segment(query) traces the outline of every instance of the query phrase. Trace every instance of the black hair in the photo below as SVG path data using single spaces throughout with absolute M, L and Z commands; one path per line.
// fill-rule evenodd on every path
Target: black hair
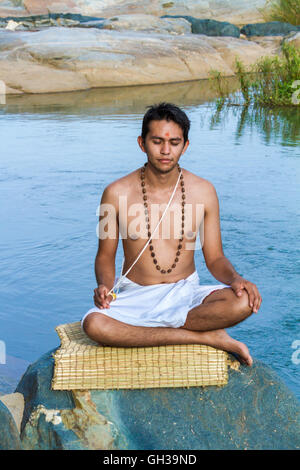
M 180 126 L 183 132 L 184 144 L 188 139 L 188 134 L 190 127 L 190 121 L 185 112 L 183 111 L 177 106 L 171 103 L 162 102 L 158 104 L 150 106 L 148 110 L 144 116 L 142 126 L 142 139 L 145 141 L 146 136 L 149 131 L 149 123 L 154 120 L 162 120 L 173 121 Z

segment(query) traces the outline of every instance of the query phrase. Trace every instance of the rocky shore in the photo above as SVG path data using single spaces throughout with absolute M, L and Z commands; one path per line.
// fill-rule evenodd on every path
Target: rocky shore
M 299 45 L 299 27 L 283 23 L 262 23 L 262 17 L 256 14 L 264 2 L 260 0 L 250 4 L 245 0 L 237 0 L 233 2 L 213 1 L 149 1 L 135 2 L 108 0 L 102 2 L 73 0 L 58 3 L 50 0 L 39 2 L 32 0 L 16 2 L 0 0 L 0 81 L 2 94 L 46 93 L 61 92 L 99 88 L 184 82 L 209 78 L 212 70 L 216 70 L 226 77 L 235 75 L 235 59 L 240 57 L 248 70 L 259 58 L 281 53 L 281 45 L 284 40 L 295 40 L 295 44 Z M 247 23 L 254 18 L 258 23 Z
M 33 15 L 41 15 L 51 13 L 66 13 L 79 14 L 89 16 L 109 18 L 117 15 L 148 14 L 159 17 L 165 15 L 190 15 L 199 18 L 203 18 L 214 19 L 220 21 L 227 21 L 239 25 L 264 21 L 260 9 L 265 7 L 265 0 L 253 0 L 250 2 L 246 0 L 169 0 L 142 0 L 137 2 L 128 0 L 85 0 L 66 0 L 62 1 L 52 0 L 0 0 L 0 17 L 14 16 L 19 17 Z

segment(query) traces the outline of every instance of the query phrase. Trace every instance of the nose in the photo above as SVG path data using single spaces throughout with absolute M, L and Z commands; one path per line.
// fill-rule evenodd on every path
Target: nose
M 161 149 L 161 154 L 165 155 L 169 155 L 170 153 L 170 144 L 166 141 L 164 142 L 163 143 Z

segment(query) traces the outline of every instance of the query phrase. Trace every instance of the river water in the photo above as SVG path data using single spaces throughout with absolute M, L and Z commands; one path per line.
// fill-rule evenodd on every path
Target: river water
M 235 106 L 216 111 L 213 92 L 206 81 L 158 86 L 105 89 L 59 94 L 8 96 L 0 106 L 0 194 L 1 200 L 0 343 L 8 355 L 6 365 L 0 363 L 0 393 L 11 393 L 27 365 L 60 343 L 54 328 L 59 324 L 77 321 L 93 305 L 94 273 L 94 259 L 97 248 L 97 208 L 103 190 L 107 184 L 142 165 L 145 159 L 136 142 L 146 106 L 159 101 L 170 101 L 182 106 L 191 119 L 190 146 L 180 163 L 183 167 L 211 181 L 217 190 L 220 204 L 221 228 L 224 252 L 240 274 L 257 285 L 263 299 L 260 310 L 244 322 L 228 330 L 233 337 L 246 343 L 253 356 L 272 367 L 296 395 L 300 398 L 299 266 L 299 171 L 300 163 L 299 140 L 300 121 L 299 109 L 255 110 Z M 206 268 L 202 253 L 200 249 L 196 253 L 196 264 L 202 284 L 218 284 Z M 121 262 L 120 248 L 117 255 L 117 270 Z

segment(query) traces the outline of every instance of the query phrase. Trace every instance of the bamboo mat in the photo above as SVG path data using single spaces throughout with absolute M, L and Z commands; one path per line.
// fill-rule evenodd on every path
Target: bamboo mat
M 80 322 L 58 325 L 56 330 L 61 341 L 61 345 L 53 355 L 55 362 L 52 383 L 53 390 L 100 389 L 136 389 L 174 387 L 188 387 L 195 386 L 224 385 L 228 383 L 227 353 L 205 345 L 171 345 L 155 347 L 133 347 L 129 348 L 101 346 L 88 338 L 81 328 Z

